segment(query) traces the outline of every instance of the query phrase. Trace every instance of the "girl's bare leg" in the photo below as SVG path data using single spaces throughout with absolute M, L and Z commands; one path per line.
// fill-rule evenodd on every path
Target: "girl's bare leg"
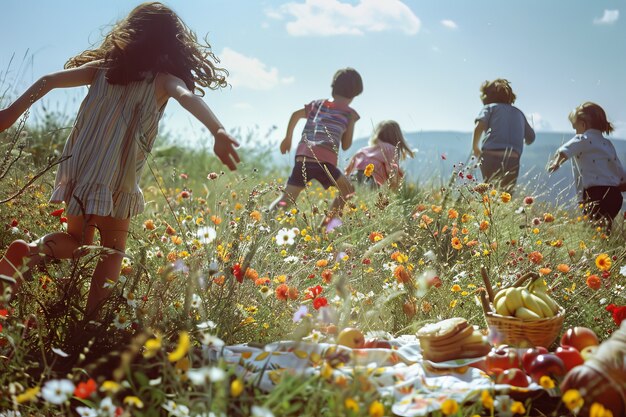
M 32 275 L 32 270 L 36 267 L 47 257 L 58 259 L 66 259 L 80 256 L 76 251 L 80 246 L 93 243 L 94 228 L 85 223 L 83 216 L 77 216 L 67 215 L 68 223 L 67 232 L 56 232 L 48 234 L 37 240 L 28 244 L 22 240 L 14 241 L 9 247 L 5 255 L 0 262 L 0 273 L 11 277 L 17 274 L 14 292 L 19 290 L 20 280 L 29 279 Z M 20 270 L 25 261 L 29 269 L 22 273 Z
M 111 250 L 110 252 L 102 254 L 93 274 L 88 297 L 86 309 L 86 316 L 89 318 L 96 318 L 100 307 L 110 294 L 110 290 L 104 286 L 108 282 L 117 282 L 119 277 L 130 223 L 130 219 L 118 219 L 108 216 L 92 216 L 91 222 L 98 227 L 102 246 Z
M 269 207 L 269 211 L 274 211 L 279 205 L 284 208 L 288 207 L 295 203 L 299 195 L 305 187 L 301 187 L 287 184 L 287 185 L 279 198 L 276 199 Z

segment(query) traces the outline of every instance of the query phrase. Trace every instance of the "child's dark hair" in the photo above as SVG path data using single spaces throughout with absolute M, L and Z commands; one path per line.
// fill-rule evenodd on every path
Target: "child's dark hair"
M 73 68 L 97 60 L 104 60 L 104 65 L 107 69 L 106 78 L 109 83 L 123 85 L 144 79 L 147 73 L 167 72 L 181 79 L 191 91 L 197 91 L 203 96 L 202 87 L 217 89 L 227 85 L 226 79 L 227 71 L 215 66 L 219 61 L 212 52 L 210 45 L 205 39 L 205 44 L 199 43 L 196 36 L 170 8 L 159 2 L 142 3 L 131 11 L 127 17 L 118 22 L 106 36 L 99 48 L 85 51 L 67 61 L 64 68 Z
M 360 75 L 354 68 L 347 68 L 341 69 L 336 72 L 333 78 L 332 87 L 332 94 L 337 95 L 351 99 L 362 93 L 363 89 L 363 83 Z
M 584 121 L 586 123 L 587 129 L 596 129 L 607 134 L 611 133 L 614 129 L 613 125 L 608 120 L 605 112 L 598 104 L 591 102 L 585 102 L 577 107 L 570 113 L 569 118 L 570 122 L 574 123 L 578 120 Z
M 492 81 L 486 81 L 480 86 L 481 95 L 481 99 L 485 105 L 495 103 L 513 104 L 515 102 L 516 96 L 513 92 L 509 81 L 505 79 L 497 79 Z
M 408 156 L 412 157 L 415 155 L 408 145 L 403 135 L 398 123 L 392 120 L 386 120 L 381 122 L 377 125 L 371 138 L 370 142 L 373 146 L 379 141 L 388 143 L 394 146 L 397 150 L 401 161 Z

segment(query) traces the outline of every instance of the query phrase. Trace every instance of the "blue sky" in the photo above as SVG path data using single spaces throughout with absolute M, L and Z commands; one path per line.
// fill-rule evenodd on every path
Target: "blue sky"
M 480 107 L 479 86 L 485 80 L 501 77 L 509 79 L 518 97 L 516 105 L 525 112 L 537 130 L 573 132 L 566 116 L 572 108 L 584 101 L 594 101 L 603 106 L 617 130 L 614 136 L 626 138 L 626 33 L 624 0 L 472 0 L 262 0 L 165 0 L 200 37 L 205 35 L 229 72 L 232 88 L 207 93 L 205 99 L 227 128 L 237 127 L 258 133 L 260 139 L 273 126 L 278 127 L 266 140 L 281 141 L 291 113 L 311 100 L 330 96 L 330 81 L 337 68 L 354 66 L 363 76 L 365 92 L 354 100 L 353 107 L 361 114 L 355 136 L 368 136 L 374 124 L 383 119 L 396 119 L 405 131 L 436 130 L 470 131 Z M 8 69 L 2 89 L 15 96 L 40 76 L 62 68 L 67 59 L 94 44 L 98 44 L 109 26 L 141 2 L 128 0 L 3 0 L 0 30 L 0 75 Z M 169 104 L 162 128 L 177 136 L 200 142 L 208 137 L 199 124 L 174 102 Z M 45 102 L 48 107 L 68 112 L 74 112 L 85 92 L 84 88 L 69 92 L 52 92 Z M 39 103 L 33 112 L 42 110 Z

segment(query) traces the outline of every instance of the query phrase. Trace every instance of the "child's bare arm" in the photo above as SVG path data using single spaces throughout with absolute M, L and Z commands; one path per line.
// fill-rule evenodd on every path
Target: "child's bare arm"
M 43 76 L 29 87 L 24 93 L 7 108 L 0 111 L 0 132 L 5 130 L 15 123 L 15 122 L 31 105 L 55 88 L 67 88 L 91 84 L 97 69 L 98 62 L 92 63 L 76 68 L 60 71 Z
M 348 149 L 349 149 L 352 144 L 354 131 L 354 127 L 356 122 L 353 118 L 348 124 L 348 125 L 343 135 L 341 140 L 342 144 L 342 148 L 344 151 Z
M 567 157 L 563 152 L 560 152 L 555 155 L 548 168 L 548 172 L 552 173 L 553 172 L 557 170 L 568 158 Z
M 473 137 L 473 141 L 472 145 L 473 153 L 476 157 L 480 157 L 482 152 L 479 146 L 479 142 L 482 135 L 485 131 L 487 127 L 485 123 L 481 120 L 477 120 L 475 126 Z
M 167 95 L 177 101 L 186 110 L 208 128 L 211 133 L 215 138 L 214 151 L 221 161 L 232 170 L 236 170 L 236 165 L 240 160 L 235 148 L 239 146 L 238 142 L 230 135 L 226 131 L 215 115 L 201 97 L 194 94 L 189 90 L 181 79 L 172 75 L 166 74 L 162 80 L 164 89 Z
M 298 121 L 301 119 L 306 117 L 306 113 L 304 108 L 294 111 L 293 112 L 288 123 L 286 134 L 283 140 L 280 145 L 280 150 L 283 155 L 289 152 L 291 148 L 293 132 Z

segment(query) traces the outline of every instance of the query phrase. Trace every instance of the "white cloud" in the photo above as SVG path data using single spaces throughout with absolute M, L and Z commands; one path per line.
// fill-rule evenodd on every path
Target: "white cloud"
M 613 24 L 618 20 L 619 16 L 619 10 L 609 10 L 605 9 L 604 12 L 603 16 L 600 18 L 595 18 L 593 22 L 594 24 L 601 25 L 609 25 Z
M 399 30 L 408 35 L 414 35 L 420 30 L 421 24 L 420 20 L 405 3 L 399 0 L 359 0 L 351 3 L 338 0 L 304 0 L 304 3 L 291 2 L 281 5 L 277 10 L 266 12 L 267 16 L 275 19 L 294 18 L 286 23 L 287 32 L 293 36 L 322 36 L 345 35 L 362 35 L 367 32 L 378 32 L 394 30 Z
M 453 20 L 447 19 L 441 20 L 441 25 L 449 29 L 451 29 L 453 30 L 458 28 L 458 25 Z
M 541 114 L 537 112 L 534 112 L 526 115 L 529 122 L 533 129 L 539 131 L 548 131 L 552 130 L 552 126 Z
M 229 48 L 225 48 L 220 55 L 221 65 L 228 70 L 230 74 L 228 78 L 229 83 L 234 87 L 238 87 L 247 88 L 255 90 L 270 90 L 279 85 L 284 84 L 289 84 L 294 81 L 294 77 L 280 77 L 278 69 L 274 67 L 268 68 L 266 64 L 256 58 L 246 56 Z

